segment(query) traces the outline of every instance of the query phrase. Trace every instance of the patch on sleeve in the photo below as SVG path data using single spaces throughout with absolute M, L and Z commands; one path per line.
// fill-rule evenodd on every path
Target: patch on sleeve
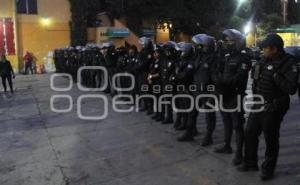
M 192 69 L 193 67 L 190 63 L 187 67 L 187 68 Z
M 203 67 L 207 69 L 208 67 L 209 69 L 209 65 L 206 63 L 205 62 L 203 66 L 205 66 Z
M 292 66 L 292 71 L 295 73 L 299 72 L 298 71 L 297 66 L 295 65 Z
M 273 70 L 274 66 L 272 65 L 268 65 L 267 68 L 269 70 Z
M 245 64 L 243 63 L 241 67 L 243 70 L 247 70 L 248 68 L 247 64 Z

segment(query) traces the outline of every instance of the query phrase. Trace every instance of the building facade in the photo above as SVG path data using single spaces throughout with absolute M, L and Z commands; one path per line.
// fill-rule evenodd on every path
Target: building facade
M 70 33 L 69 24 L 71 16 L 70 7 L 68 0 L 50 0 L 52 1 L 44 0 L 0 0 L 0 53 L 6 54 L 12 63 L 14 70 L 18 71 L 22 71 L 24 66 L 22 59 L 26 52 L 28 51 L 33 54 L 36 60 L 36 64 L 45 64 L 50 60 L 52 51 L 56 48 L 67 47 L 70 43 Z

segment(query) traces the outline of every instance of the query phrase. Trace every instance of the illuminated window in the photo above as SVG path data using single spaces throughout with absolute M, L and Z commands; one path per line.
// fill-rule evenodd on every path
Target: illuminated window
M 37 0 L 17 0 L 17 12 L 20 14 L 36 14 L 38 13 L 37 8 Z

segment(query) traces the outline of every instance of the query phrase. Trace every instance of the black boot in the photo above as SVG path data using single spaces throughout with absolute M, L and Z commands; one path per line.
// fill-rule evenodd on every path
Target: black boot
M 181 115 L 177 115 L 176 120 L 174 124 L 174 127 L 176 131 L 178 128 L 181 124 Z
M 155 120 L 158 118 L 158 113 L 155 114 L 155 115 L 151 117 L 154 121 Z
M 194 140 L 193 136 L 193 132 L 188 130 L 180 137 L 176 139 L 178 140 L 176 141 L 183 142 L 189 142 Z
M 186 124 L 183 123 L 177 127 L 176 130 L 181 131 L 186 130 L 187 126 L 186 128 Z
M 194 137 L 199 135 L 198 129 L 196 128 L 194 128 L 192 133 Z
M 152 115 L 154 113 L 152 109 L 148 109 L 147 111 L 147 115 Z
M 162 124 L 169 124 L 173 123 L 173 114 L 171 105 L 167 105 L 166 117 L 164 121 L 163 120 Z
M 147 110 L 147 115 L 152 115 L 154 112 L 153 103 L 150 99 L 150 101 L 146 101 L 145 103 Z
M 145 112 L 147 109 L 144 107 L 143 107 L 139 109 L 139 112 Z
M 241 163 L 243 164 L 238 167 L 237 168 L 238 171 L 243 172 L 254 171 L 258 171 L 259 170 L 258 165 L 250 166 L 245 163 Z
M 244 140 L 242 136 L 238 137 L 237 138 L 237 148 L 234 159 L 233 158 L 232 164 L 235 166 L 242 164 L 243 160 L 243 144 Z
M 188 118 L 186 114 L 182 116 L 182 120 L 183 118 L 181 125 L 178 126 L 176 130 L 180 131 L 188 129 L 187 128 L 187 122 Z
M 274 172 L 272 171 L 262 170 L 261 175 L 260 176 L 262 181 L 264 181 L 271 180 L 274 176 Z
M 223 145 L 225 146 L 215 149 L 214 153 L 215 152 L 216 153 L 231 154 L 232 154 L 232 150 L 231 146 L 227 145 Z
M 173 123 L 173 119 L 168 117 L 167 118 L 163 120 L 162 124 L 172 124 Z
M 243 156 L 240 154 L 236 154 L 232 162 L 232 163 L 234 166 L 238 166 L 238 165 L 242 164 L 243 160 Z
M 206 147 L 204 146 L 209 146 L 213 144 L 213 140 L 211 136 L 210 135 L 206 135 L 201 145 L 201 146 Z
M 160 112 L 156 120 L 158 122 L 162 122 L 164 119 L 162 112 L 161 114 Z

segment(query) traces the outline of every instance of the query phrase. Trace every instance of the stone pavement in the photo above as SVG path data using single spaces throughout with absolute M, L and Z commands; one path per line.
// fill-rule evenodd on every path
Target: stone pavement
M 113 112 L 110 108 L 108 118 L 101 121 L 87 121 L 79 119 L 76 112 L 76 101 L 78 96 L 86 93 L 80 91 L 74 86 L 70 92 L 55 92 L 50 89 L 50 74 L 45 75 L 17 76 L 15 82 L 16 92 L 14 96 L 0 92 L 0 185 L 300 185 L 300 102 L 293 96 L 291 109 L 282 126 L 281 135 L 281 148 L 276 177 L 273 181 L 265 182 L 259 181 L 259 172 L 243 173 L 238 172 L 231 165 L 232 155 L 217 155 L 212 152 L 216 146 L 222 144 L 223 136 L 223 128 L 219 115 L 217 129 L 214 135 L 215 145 L 207 148 L 199 147 L 205 128 L 203 116 L 199 116 L 198 127 L 201 133 L 194 143 L 178 143 L 175 138 L 182 133 L 174 131 L 170 125 L 162 125 L 153 121 L 143 113 L 130 113 L 122 114 Z M 68 94 L 72 96 L 74 105 L 73 110 L 68 113 L 55 113 L 50 110 L 50 97 L 56 94 Z M 83 113 L 90 115 L 100 114 L 103 109 L 101 100 L 87 99 L 83 101 Z M 55 108 L 68 108 L 67 100 L 55 101 Z M 54 81 L 57 86 L 67 86 L 68 81 L 64 78 L 59 77 Z M 260 159 L 262 159 L 264 148 L 264 142 L 260 144 Z

